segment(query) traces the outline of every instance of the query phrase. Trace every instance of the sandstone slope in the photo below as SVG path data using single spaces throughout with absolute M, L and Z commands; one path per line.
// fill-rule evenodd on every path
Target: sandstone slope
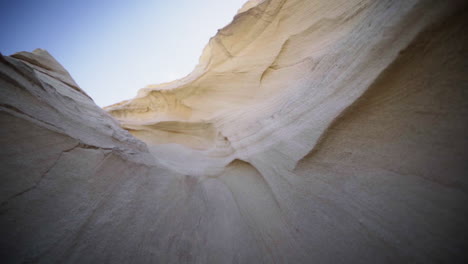
M 468 232 L 468 169 L 467 38 L 468 15 L 465 1 L 265 0 L 247 2 L 229 24 L 210 39 L 195 70 L 185 78 L 164 84 L 147 86 L 133 99 L 100 109 L 74 81 L 68 72 L 46 51 L 23 52 L 0 58 L 1 171 L 0 239 L 1 259 L 9 263 L 35 262 L 46 263 L 465 263 L 468 247 L 464 238 Z

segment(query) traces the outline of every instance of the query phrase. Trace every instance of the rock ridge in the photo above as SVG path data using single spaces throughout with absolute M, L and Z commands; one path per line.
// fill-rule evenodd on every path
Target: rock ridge
M 466 263 L 468 246 L 465 237 L 468 232 L 468 181 L 466 177 L 468 152 L 467 56 L 468 39 L 464 31 L 468 26 L 466 1 L 274 0 L 249 0 L 230 23 L 209 40 L 194 71 L 186 77 L 172 82 L 144 87 L 134 98 L 100 109 L 65 70 L 45 49 L 0 56 L 0 173 L 2 180 L 0 187 L 0 257 L 4 263 L 427 263 Z

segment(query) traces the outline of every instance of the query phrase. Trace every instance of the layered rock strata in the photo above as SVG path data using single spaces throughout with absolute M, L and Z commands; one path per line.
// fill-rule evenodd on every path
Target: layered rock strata
M 133 99 L 100 109 L 53 57 L 44 50 L 2 56 L 0 62 L 1 167 L 0 236 L 1 259 L 9 263 L 33 262 L 46 263 L 429 263 L 465 263 L 468 247 L 464 238 L 468 232 L 468 162 L 468 100 L 467 11 L 465 1 L 265 0 L 247 2 L 229 25 L 219 31 L 208 43 L 195 70 L 185 78 L 170 83 L 146 86 Z

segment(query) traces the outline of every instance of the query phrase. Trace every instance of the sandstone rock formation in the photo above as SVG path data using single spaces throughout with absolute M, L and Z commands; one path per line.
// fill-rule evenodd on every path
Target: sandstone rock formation
M 146 86 L 133 99 L 100 109 L 73 80 L 69 73 L 44 49 L 0 57 L 1 115 L 0 256 L 4 263 L 387 263 L 466 263 L 468 246 L 464 239 L 468 233 L 468 122 L 467 8 L 466 1 L 409 0 L 405 1 L 337 0 L 255 0 L 246 3 L 228 26 L 220 30 L 208 43 L 195 70 L 185 78 L 170 83 Z

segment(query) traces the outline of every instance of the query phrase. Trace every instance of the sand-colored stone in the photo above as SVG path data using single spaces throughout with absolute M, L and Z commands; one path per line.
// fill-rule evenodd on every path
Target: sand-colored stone
M 269 0 L 247 2 L 229 24 L 210 40 L 193 72 L 183 79 L 143 88 L 135 98 L 101 109 L 95 105 L 60 64 L 44 50 L 1 57 L 0 64 L 0 145 L 2 184 L 0 188 L 0 258 L 7 263 L 37 262 L 42 263 L 465 263 L 467 259 L 468 203 L 468 120 L 467 11 L 465 1 Z

